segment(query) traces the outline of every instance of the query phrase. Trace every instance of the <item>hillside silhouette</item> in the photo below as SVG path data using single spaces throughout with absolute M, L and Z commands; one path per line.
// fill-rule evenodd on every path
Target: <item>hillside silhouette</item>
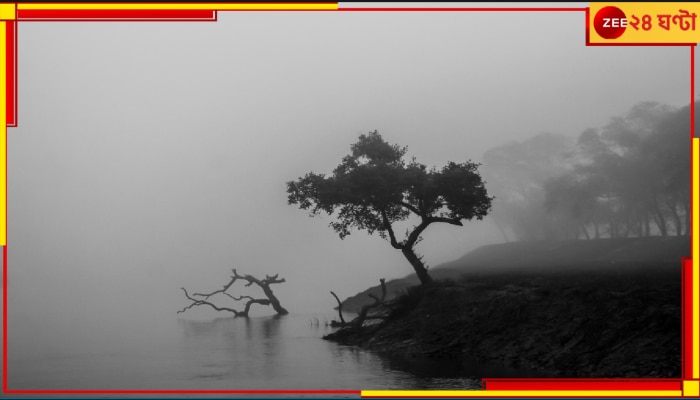
M 506 243 L 481 247 L 456 260 L 430 270 L 437 282 L 429 287 L 419 286 L 415 275 L 387 282 L 388 313 L 373 329 L 355 334 L 331 334 L 327 339 L 371 349 L 388 356 L 412 359 L 449 359 L 466 369 L 464 374 L 480 374 L 470 369 L 475 365 L 496 365 L 502 368 L 484 372 L 489 376 L 522 376 L 610 378 L 619 377 L 662 378 L 679 377 L 681 364 L 681 272 L 682 256 L 691 254 L 688 237 L 647 237 L 637 238 Z M 372 300 L 368 294 L 378 293 L 380 287 L 374 287 L 345 300 L 343 311 L 355 310 Z

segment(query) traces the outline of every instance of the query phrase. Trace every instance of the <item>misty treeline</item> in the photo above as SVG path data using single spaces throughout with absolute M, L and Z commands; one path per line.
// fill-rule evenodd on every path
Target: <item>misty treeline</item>
M 677 108 L 654 102 L 643 102 L 634 106 L 623 116 L 612 118 L 605 126 L 587 129 L 576 137 L 550 133 L 539 134 L 523 142 L 505 144 L 487 151 L 484 156 L 482 170 L 489 193 L 495 196 L 491 216 L 506 240 L 584 239 L 650 236 L 690 235 L 690 106 Z

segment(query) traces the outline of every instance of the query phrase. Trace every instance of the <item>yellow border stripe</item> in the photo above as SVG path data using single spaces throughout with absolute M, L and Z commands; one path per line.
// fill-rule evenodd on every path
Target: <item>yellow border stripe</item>
M 700 308 L 699 294 L 700 286 L 700 264 L 699 245 L 698 243 L 700 238 L 698 234 L 699 230 L 700 192 L 700 170 L 699 166 L 700 146 L 700 139 L 692 138 L 692 173 L 693 177 L 692 188 L 693 196 L 692 213 L 693 217 L 692 224 L 692 265 L 693 269 L 692 296 L 692 347 L 691 351 L 692 365 L 692 379 L 699 379 L 700 364 L 699 360 L 700 340 L 700 318 L 698 311 Z
M 434 390 L 418 390 L 414 391 L 388 390 L 363 390 L 360 395 L 363 397 L 682 397 L 682 390 L 660 391 L 645 391 L 623 390 L 616 391 L 610 390 L 582 390 L 578 391 L 574 390 L 552 390 L 550 391 L 538 390 L 529 391 L 525 390 L 457 390 L 448 391 Z
M 7 172 L 6 168 L 7 152 L 6 146 L 7 128 L 6 101 L 6 89 L 7 85 L 6 78 L 6 25 L 10 22 L 2 22 L 0 25 L 0 246 L 5 246 L 7 242 L 6 234 L 7 230 L 7 219 L 6 188 Z
M 101 10 L 108 9 L 112 10 L 137 9 L 159 10 L 163 9 L 174 10 L 216 10 L 220 11 L 235 10 L 248 10 L 252 9 L 263 10 L 337 10 L 339 4 L 335 3 L 327 3 L 323 4 L 313 3 L 262 3 L 258 4 L 252 3 L 111 3 L 17 3 L 17 10 Z

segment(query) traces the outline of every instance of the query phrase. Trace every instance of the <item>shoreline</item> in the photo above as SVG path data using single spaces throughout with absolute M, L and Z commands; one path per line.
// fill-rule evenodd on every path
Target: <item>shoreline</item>
M 503 368 L 503 378 L 526 370 L 541 377 L 582 378 L 668 378 L 680 376 L 681 344 L 680 291 L 680 267 L 680 263 L 619 264 L 612 268 L 603 264 L 579 270 L 536 269 L 526 271 L 471 274 L 465 274 L 456 282 L 439 282 L 431 287 L 415 287 L 395 300 L 391 307 L 397 310 L 375 327 L 375 332 L 352 332 L 340 330 L 329 335 L 326 339 L 390 355 L 400 354 L 407 358 L 457 359 L 466 364 L 475 361 Z

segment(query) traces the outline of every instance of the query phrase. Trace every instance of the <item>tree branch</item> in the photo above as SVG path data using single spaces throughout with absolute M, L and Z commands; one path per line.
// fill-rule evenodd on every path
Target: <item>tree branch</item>
M 287 281 L 283 278 L 278 278 L 278 275 L 280 274 L 276 274 L 273 276 L 266 276 L 266 277 L 262 282 L 267 285 L 272 284 L 283 283 Z
M 219 307 L 210 302 L 206 301 L 207 300 L 196 299 L 190 296 L 185 288 L 181 288 L 184 292 L 187 299 L 191 300 L 192 304 L 183 308 L 183 309 L 177 312 L 178 314 L 183 312 L 195 306 L 203 305 L 207 305 L 211 307 L 217 311 L 226 311 L 231 312 L 238 316 L 241 314 L 239 311 L 229 308 L 225 307 Z
M 342 314 L 342 303 L 336 294 L 332 291 L 329 292 L 334 296 L 334 297 L 338 303 L 338 310 L 340 322 L 339 325 L 341 326 L 345 326 L 346 324 L 346 322 Z
M 401 202 L 397 202 L 397 204 L 402 206 L 405 208 L 406 208 L 417 215 L 422 217 L 425 215 L 420 210 L 416 208 L 412 205 L 403 201 L 399 201 Z
M 225 293 L 233 284 L 236 281 L 236 277 L 232 277 L 231 281 L 228 282 L 222 289 L 206 294 L 197 293 L 193 293 L 193 296 L 199 296 L 203 297 L 207 299 L 215 294 L 220 293 Z
M 459 226 L 463 226 L 463 225 L 460 218 L 452 218 L 438 217 L 434 217 L 430 216 L 432 217 L 427 217 L 427 219 L 430 223 L 437 222 L 441 222 Z
M 277 299 L 269 285 L 273 284 L 287 282 L 284 278 L 279 279 L 278 274 L 271 276 L 267 275 L 265 279 L 260 280 L 250 275 L 239 275 L 235 269 L 233 269 L 234 277 L 236 279 L 242 279 L 248 281 L 246 287 L 255 284 L 261 288 L 269 300 L 269 302 L 265 305 L 272 305 L 276 312 L 281 315 L 288 314 L 288 311 L 282 307 L 278 299 Z
M 425 218 L 423 218 L 421 223 L 417 226 L 414 229 L 409 235 L 404 245 L 406 248 L 411 249 L 416 243 L 420 237 L 420 234 L 430 225 L 431 221 Z
M 250 308 L 253 304 L 270 305 L 272 301 L 265 299 L 252 299 L 247 302 L 244 310 L 243 312 L 247 317 Z
M 391 245 L 396 249 L 402 249 L 403 247 L 402 245 L 398 243 L 394 232 L 390 222 L 387 217 L 386 212 L 385 210 L 382 210 L 381 213 L 384 227 L 387 231 L 389 233 L 390 241 Z
M 362 325 L 363 322 L 367 319 L 367 315 L 370 310 L 382 304 L 386 297 L 386 291 L 385 278 L 381 278 L 380 281 L 382 293 L 380 298 L 372 294 L 369 294 L 370 297 L 374 299 L 374 303 L 366 305 L 362 307 L 359 314 L 351 323 L 354 329 L 359 329 Z

